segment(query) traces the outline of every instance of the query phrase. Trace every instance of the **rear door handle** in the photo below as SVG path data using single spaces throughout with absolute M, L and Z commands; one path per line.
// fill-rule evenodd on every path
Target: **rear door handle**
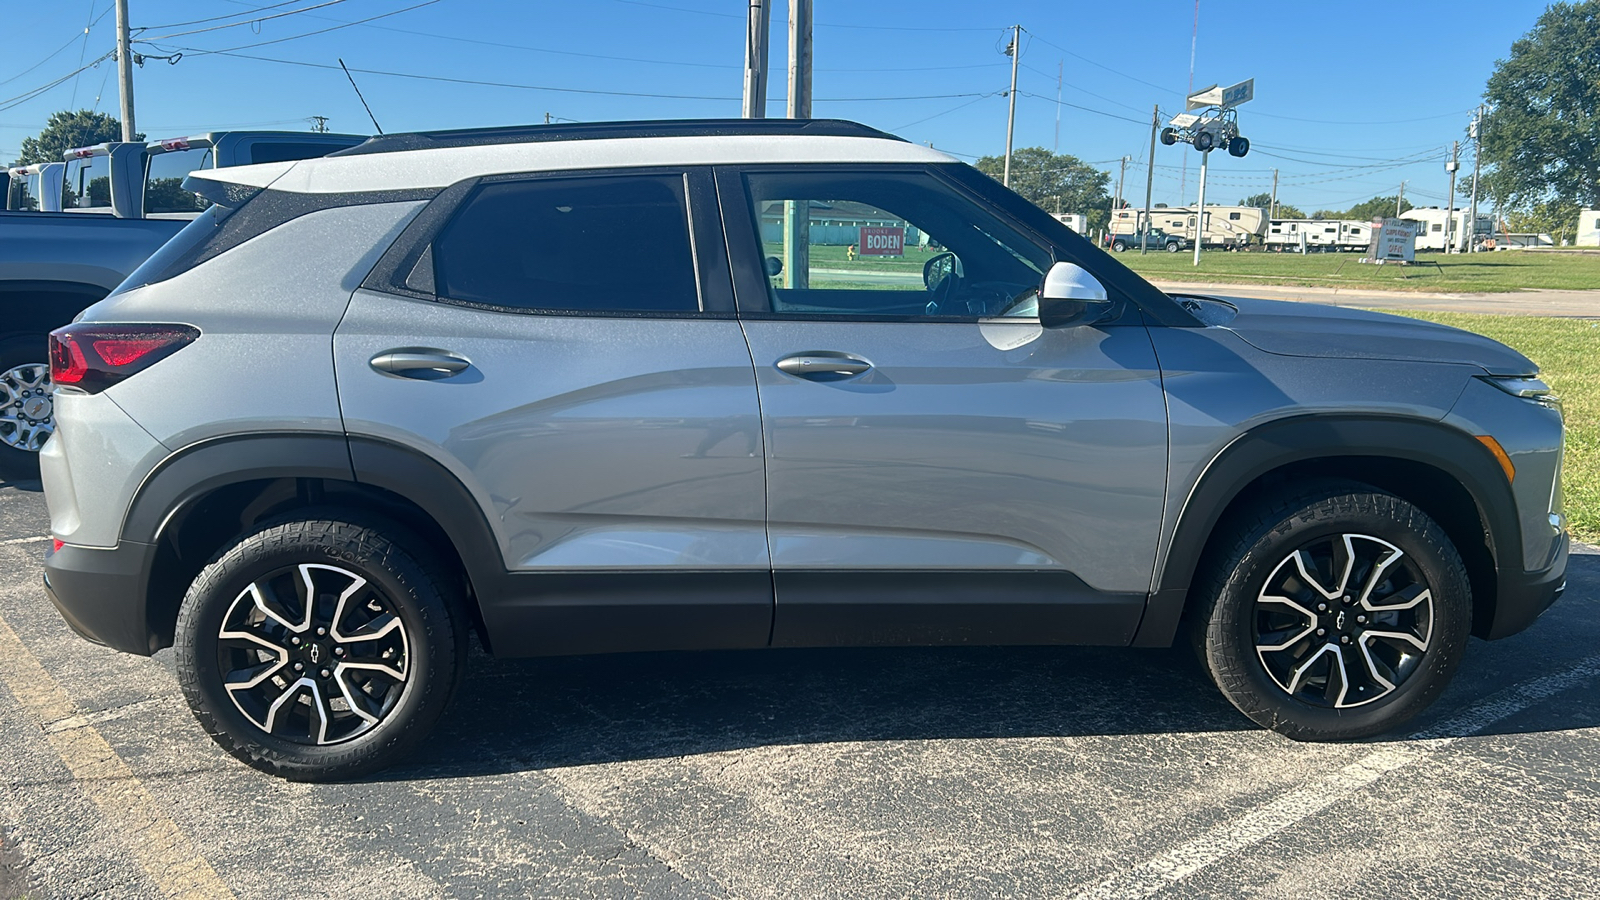
M 813 380 L 835 380 L 861 374 L 873 368 L 871 363 L 849 355 L 832 351 L 815 351 L 788 356 L 775 363 L 778 369 L 788 374 Z
M 449 377 L 465 370 L 471 365 L 470 360 L 451 352 L 432 348 L 411 347 L 388 350 L 375 355 L 369 363 L 372 368 L 384 374 L 424 380 L 432 380 Z

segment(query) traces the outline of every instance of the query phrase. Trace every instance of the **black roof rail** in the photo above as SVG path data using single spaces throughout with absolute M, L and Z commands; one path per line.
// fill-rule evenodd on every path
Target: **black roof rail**
M 734 118 L 599 122 L 571 124 L 506 126 L 501 127 L 390 134 L 375 136 L 358 145 L 328 155 L 334 157 L 437 148 L 560 141 L 695 136 L 769 135 L 842 136 L 903 140 L 897 136 L 850 121 L 833 119 L 750 119 Z

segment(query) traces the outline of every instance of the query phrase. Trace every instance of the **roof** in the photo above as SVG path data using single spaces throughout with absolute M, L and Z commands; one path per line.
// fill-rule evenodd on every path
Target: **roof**
M 358 192 L 441 188 L 467 178 L 496 174 L 633 167 L 768 163 L 954 163 L 952 156 L 855 123 L 833 120 L 681 120 L 603 123 L 568 126 L 534 126 L 381 136 L 330 156 L 298 161 L 214 169 L 194 174 L 205 179 L 300 193 Z

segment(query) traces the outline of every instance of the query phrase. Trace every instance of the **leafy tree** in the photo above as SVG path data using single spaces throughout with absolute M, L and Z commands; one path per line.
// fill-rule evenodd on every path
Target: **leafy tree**
M 1249 196 L 1239 201 L 1237 205 L 1269 210 L 1273 210 L 1271 194 L 1263 192 Z M 1276 207 L 1276 219 L 1302 219 L 1307 218 L 1303 211 L 1289 204 L 1279 202 Z
M 1409 200 L 1402 200 L 1396 195 L 1376 197 L 1353 206 L 1347 210 L 1319 210 L 1313 214 L 1312 218 L 1344 219 L 1366 221 L 1376 218 L 1392 218 L 1395 214 L 1397 201 L 1399 201 L 1401 213 L 1415 207 Z
M 1600 107 L 1600 0 L 1551 3 L 1528 33 L 1512 44 L 1510 59 L 1499 60 L 1487 83 L 1484 95 L 1494 109 L 1485 121 L 1481 137 L 1481 159 L 1492 168 L 1489 194 L 1504 198 L 1511 206 L 1530 211 L 1538 204 L 1556 200 L 1592 207 L 1600 200 L 1600 117 L 1594 114 Z
M 35 137 L 24 138 L 20 156 L 13 165 L 60 161 L 67 150 L 121 139 L 121 125 L 118 119 L 107 114 L 86 110 L 75 112 L 61 111 L 51 115 L 42 131 Z M 135 140 L 144 140 L 144 134 L 135 134 Z
M 1553 200 L 1530 205 L 1525 209 L 1508 212 L 1505 217 L 1505 223 L 1508 230 L 1515 233 L 1549 233 L 1558 244 L 1575 233 L 1579 210 L 1578 203 L 1560 200 Z
M 1085 214 L 1089 228 L 1103 228 L 1109 223 L 1111 199 L 1108 190 L 1111 176 L 1068 154 L 1057 154 L 1041 147 L 1017 149 L 1012 154 L 1011 188 L 1045 210 Z M 975 167 L 997 180 L 1003 178 L 1004 158 L 1000 156 L 987 156 L 978 160 Z

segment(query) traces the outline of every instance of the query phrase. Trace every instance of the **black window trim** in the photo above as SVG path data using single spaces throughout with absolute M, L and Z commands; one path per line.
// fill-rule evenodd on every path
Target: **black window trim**
M 709 166 L 656 166 L 648 167 L 559 170 L 499 174 L 469 178 L 449 186 L 421 211 L 378 261 L 362 284 L 362 288 L 409 298 L 482 311 L 522 315 L 566 317 L 677 319 L 735 319 L 734 296 L 717 208 L 717 196 Z M 498 183 L 636 176 L 676 176 L 683 180 L 688 232 L 700 309 L 694 310 L 608 310 L 517 307 L 463 300 L 440 294 L 435 290 L 419 290 L 411 276 L 419 261 L 464 204 L 482 186 Z

